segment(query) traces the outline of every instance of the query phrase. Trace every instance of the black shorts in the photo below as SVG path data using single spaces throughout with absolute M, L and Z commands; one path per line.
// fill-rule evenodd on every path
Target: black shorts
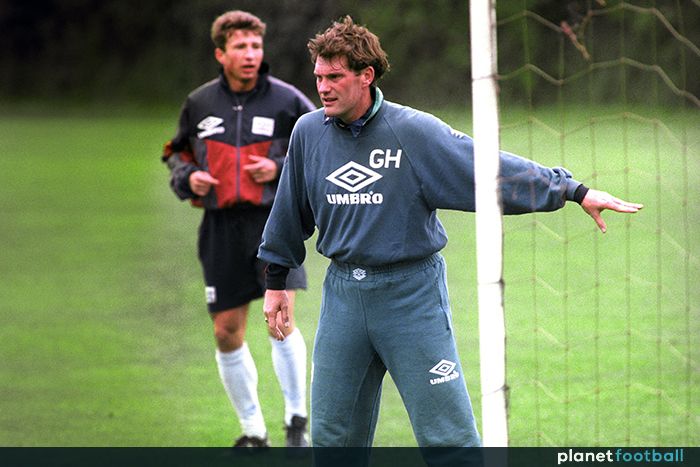
M 226 209 L 206 210 L 199 229 L 198 251 L 204 274 L 206 301 L 210 312 L 221 311 L 241 306 L 264 295 L 264 272 L 265 264 L 257 258 L 257 254 L 265 224 L 270 212 L 270 208 L 253 206 L 238 206 Z M 287 279 L 287 289 L 305 289 L 307 285 L 305 272 L 303 267 L 291 270 Z

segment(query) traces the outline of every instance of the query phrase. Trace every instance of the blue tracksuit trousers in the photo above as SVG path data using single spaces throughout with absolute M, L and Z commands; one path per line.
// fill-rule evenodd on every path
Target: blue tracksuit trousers
M 387 369 L 396 384 L 406 407 L 418 445 L 422 447 L 444 446 L 455 447 L 480 446 L 480 441 L 453 334 L 447 289 L 444 258 L 438 252 L 424 260 L 378 268 L 333 262 L 329 266 L 324 284 L 321 309 L 313 356 L 311 407 L 311 434 L 314 447 L 338 447 L 371 446 L 378 417 L 382 382 Z

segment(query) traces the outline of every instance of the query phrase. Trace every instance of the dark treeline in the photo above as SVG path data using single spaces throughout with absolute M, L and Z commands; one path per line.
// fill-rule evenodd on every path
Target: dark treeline
M 197 0 L 36 0 L 32 2 L 5 0 L 0 2 L 0 97 L 15 100 L 73 99 L 86 102 L 115 100 L 168 105 L 182 100 L 189 90 L 216 75 L 217 67 L 209 34 L 210 24 L 217 15 L 229 9 L 245 9 L 258 15 L 267 23 L 266 56 L 274 74 L 296 85 L 315 98 L 312 68 L 306 49 L 307 39 L 347 13 L 379 35 L 390 58 L 392 70 L 381 83 L 395 101 L 426 104 L 465 103 L 469 100 L 470 66 L 468 0 L 314 0 Z M 586 21 L 586 12 L 619 6 L 621 0 L 499 0 L 498 4 L 499 32 L 499 71 L 503 76 L 522 67 L 527 60 L 555 78 L 574 75 L 593 63 L 615 60 L 622 56 L 647 64 L 658 64 L 678 88 L 699 95 L 700 58 L 695 51 L 700 43 L 700 6 L 692 0 L 634 0 L 627 3 L 642 8 L 656 7 L 672 27 L 695 44 L 695 49 L 678 41 L 658 17 L 623 7 Z M 620 66 L 595 69 L 596 80 L 574 80 L 563 88 L 586 88 L 585 97 L 606 100 L 625 94 L 625 99 L 647 101 L 652 88 L 661 102 L 669 96 L 658 72 Z M 504 98 L 520 102 L 552 99 L 558 92 L 545 80 L 532 73 L 521 73 L 502 87 Z M 546 27 L 540 19 L 521 15 L 525 7 L 557 27 L 565 20 L 575 31 L 585 52 L 564 34 Z

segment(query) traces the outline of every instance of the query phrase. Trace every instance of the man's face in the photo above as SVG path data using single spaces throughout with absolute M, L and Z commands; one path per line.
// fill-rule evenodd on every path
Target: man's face
M 232 88 L 236 91 L 244 91 L 251 90 L 255 85 L 257 80 L 258 74 L 263 58 L 263 37 L 254 32 L 246 30 L 235 30 L 229 36 L 227 41 L 225 51 L 218 48 L 215 51 L 216 59 L 222 66 L 225 74 Z
M 374 76 L 374 68 L 368 67 L 357 74 L 348 68 L 347 57 L 343 56 L 326 59 L 320 56 L 316 59 L 314 71 L 318 93 L 325 111 L 326 116 L 339 118 L 348 124 L 361 117 L 367 110 L 371 102 L 369 88 Z

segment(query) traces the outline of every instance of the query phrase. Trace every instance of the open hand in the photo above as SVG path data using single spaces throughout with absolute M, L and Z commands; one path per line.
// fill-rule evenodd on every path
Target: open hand
M 605 234 L 607 227 L 600 213 L 604 210 L 607 209 L 623 213 L 635 213 L 644 207 L 642 204 L 632 203 L 618 199 L 606 192 L 590 189 L 589 190 L 581 203 L 581 207 L 593 218 L 600 229 Z

